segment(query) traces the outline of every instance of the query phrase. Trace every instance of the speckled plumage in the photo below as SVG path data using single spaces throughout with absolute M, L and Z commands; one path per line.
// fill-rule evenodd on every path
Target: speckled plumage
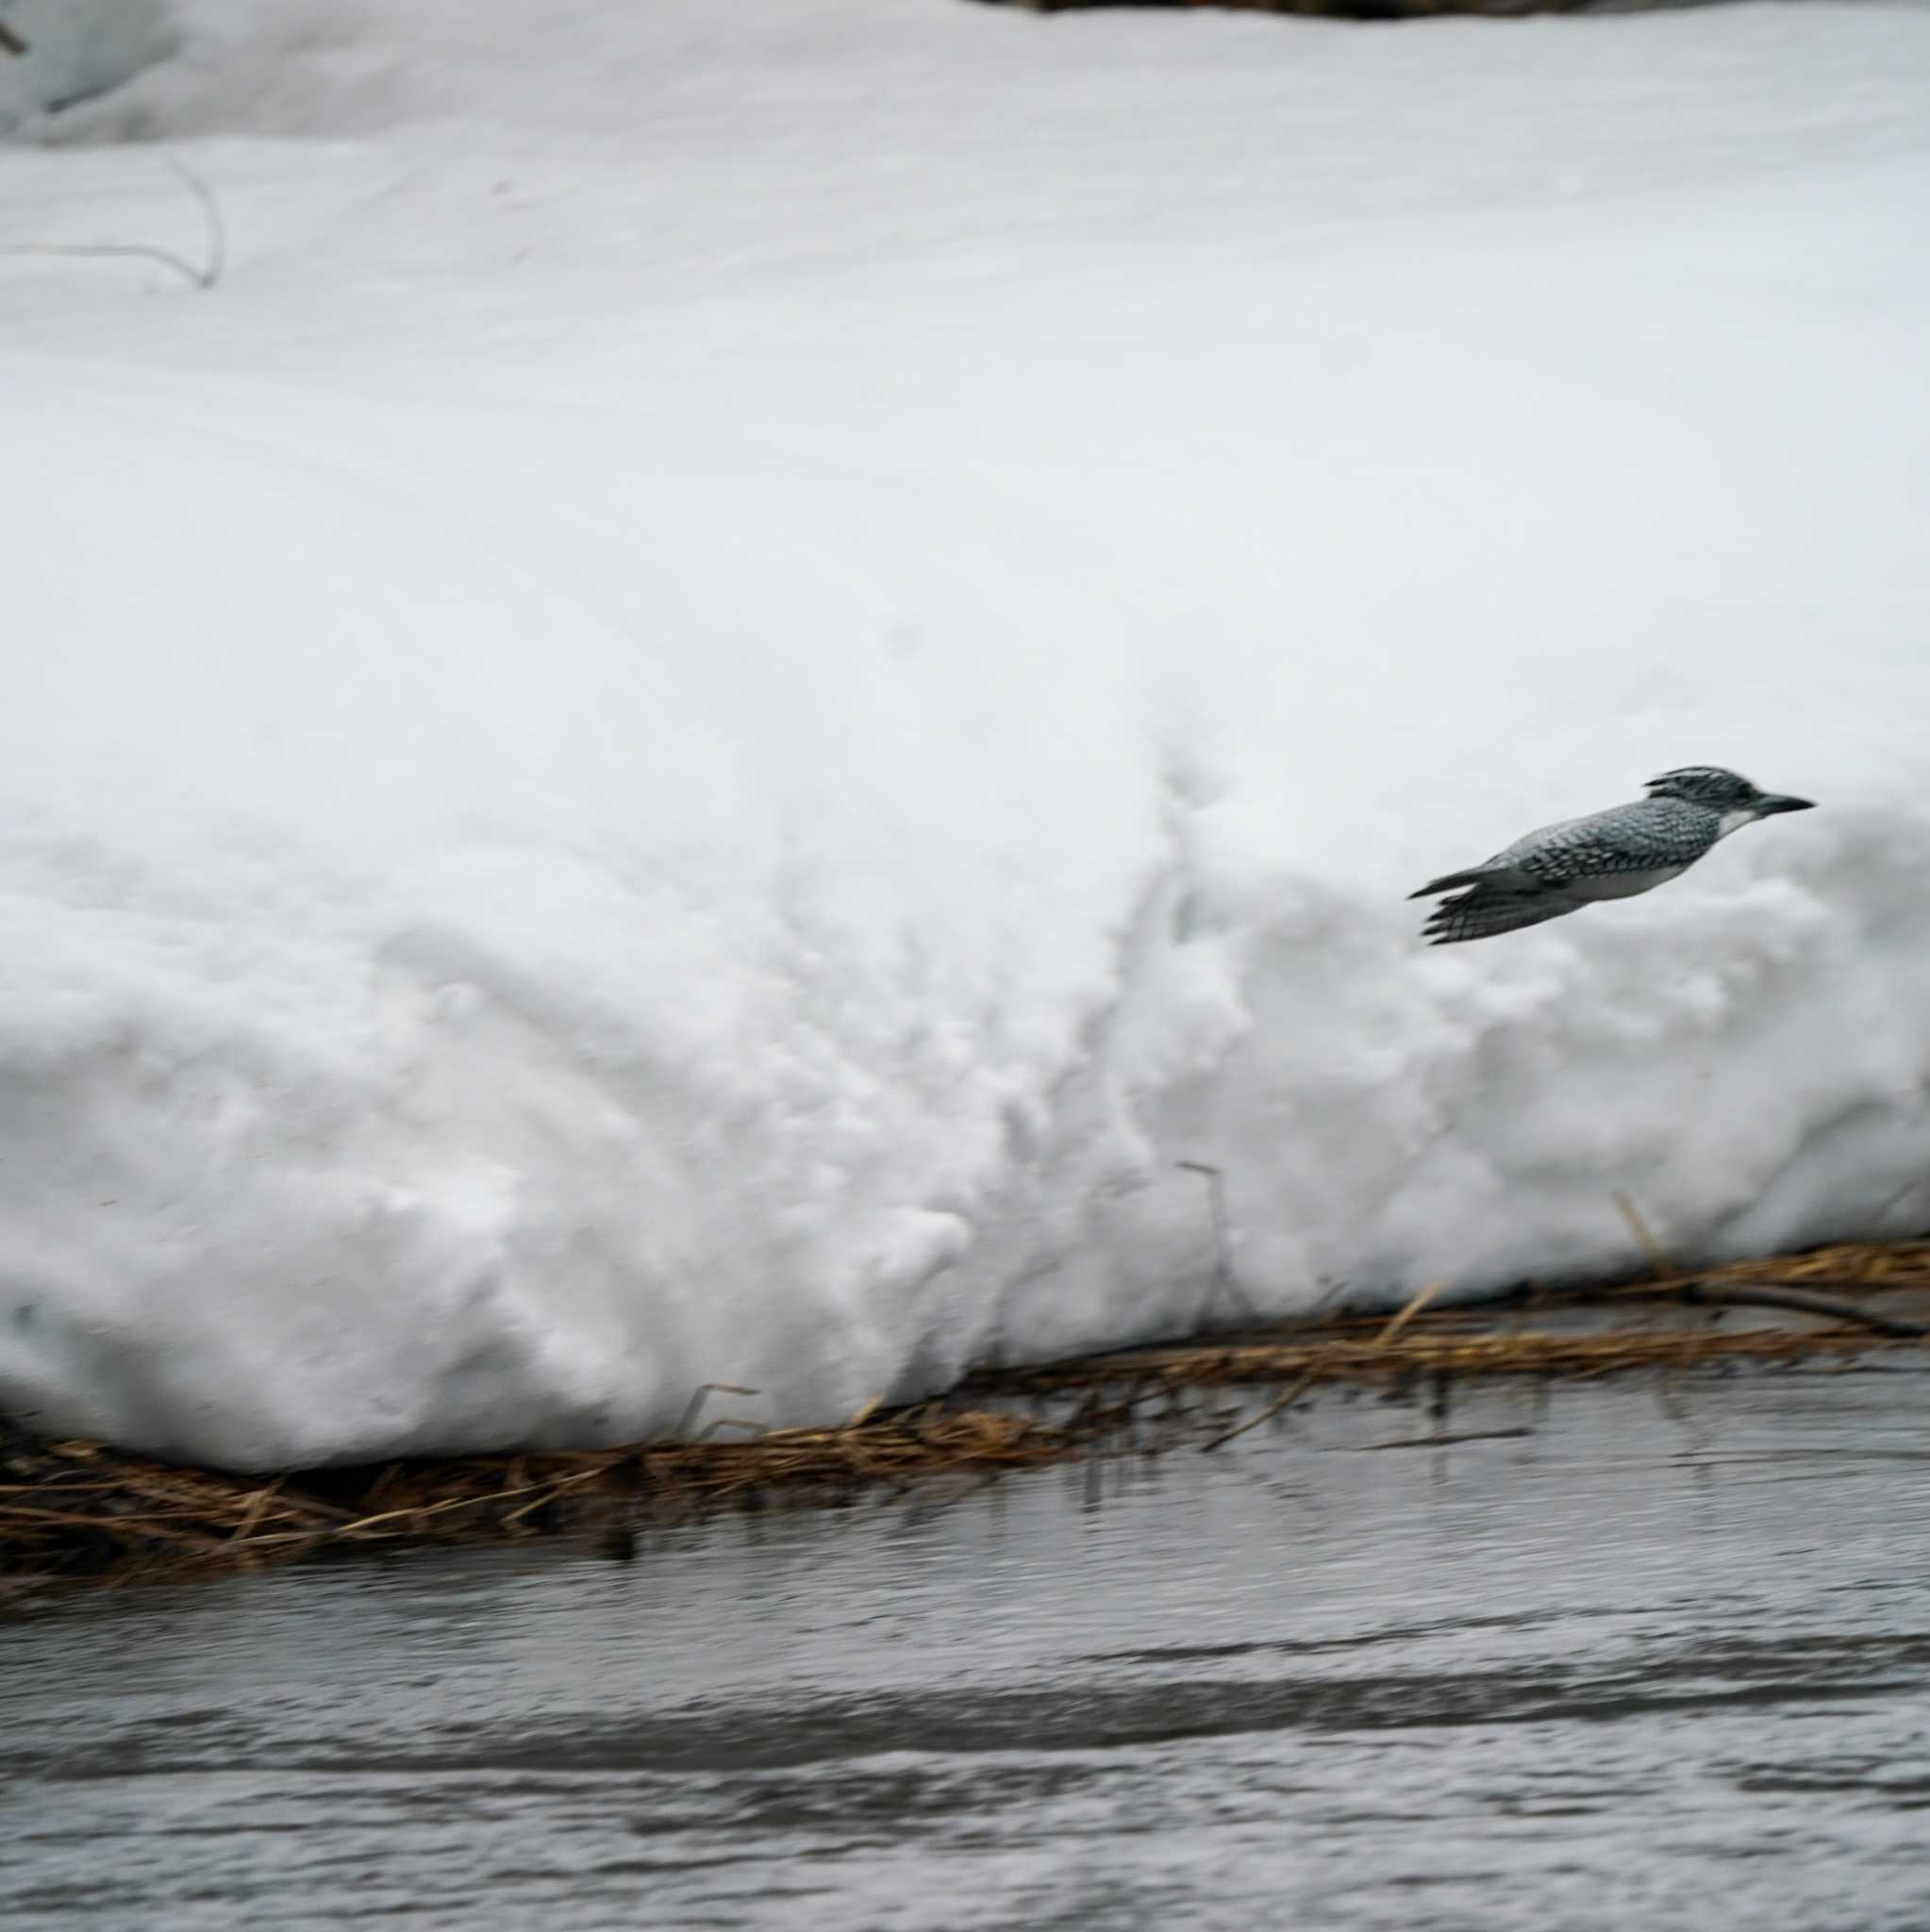
M 1743 776 L 1720 767 L 1685 767 L 1665 774 L 1648 785 L 1649 797 L 1533 831 L 1477 866 L 1439 877 L 1410 896 L 1419 898 L 1452 892 L 1431 914 L 1423 932 L 1436 945 L 1484 938 L 1544 922 L 1599 900 L 1638 895 L 1677 876 L 1732 830 L 1761 816 L 1808 808 L 1810 801 L 1761 791 Z

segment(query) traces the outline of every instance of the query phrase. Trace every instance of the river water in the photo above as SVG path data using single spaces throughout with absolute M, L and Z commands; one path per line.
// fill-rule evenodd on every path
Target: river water
M 1491 1389 L 1456 1407 L 1445 1447 L 1400 1446 L 1437 1427 L 1417 1408 L 1338 1395 L 1220 1450 L 1058 1469 L 968 1492 L 719 1521 L 648 1537 L 628 1565 L 555 1543 L 65 1598 L 0 1627 L 0 1920 L 11 1932 L 404 1925 L 494 1932 L 615 1927 L 1040 1928 L 1756 1928 L 1919 1932 L 1930 1924 L 1930 1361 L 1889 1353 L 1858 1367 Z

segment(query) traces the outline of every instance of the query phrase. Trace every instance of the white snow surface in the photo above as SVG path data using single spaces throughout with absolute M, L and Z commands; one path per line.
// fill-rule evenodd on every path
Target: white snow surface
M 0 171 L 7 243 L 206 245 L 173 155 L 218 194 L 228 262 L 211 291 L 144 257 L 0 255 L 6 647 L 0 654 L 0 1408 L 38 1426 L 247 1467 L 489 1445 L 603 1442 L 672 1426 L 700 1382 L 746 1384 L 729 1410 L 793 1423 L 940 1386 L 962 1370 L 1233 1319 L 1632 1266 L 1619 1191 L 1685 1257 L 1930 1223 L 1930 13 L 1852 4 L 1369 27 L 1197 11 L 1040 16 L 951 0 L 176 0 L 146 72 L 57 114 L 22 105 Z M 1684 762 L 1726 762 L 1823 808 L 1747 830 L 1661 891 L 1481 945 L 1427 950 L 1407 891 Z

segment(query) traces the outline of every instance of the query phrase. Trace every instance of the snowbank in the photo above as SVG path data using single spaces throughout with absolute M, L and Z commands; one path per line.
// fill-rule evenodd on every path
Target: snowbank
M 772 1421 L 822 1417 L 944 1381 L 971 1360 L 1122 1341 L 1223 1315 L 1201 1161 L 1223 1169 L 1236 1296 L 1266 1311 L 1627 1263 L 1619 1190 L 1682 1250 L 1734 1251 L 1930 1219 L 1930 836 L 1920 725 L 1930 697 L 1930 397 L 1920 373 L 1929 306 L 1930 19 L 1918 11 L 1791 8 L 1373 31 L 1235 15 L 1033 17 L 890 0 L 530 9 L 191 3 L 175 8 L 177 56 L 0 158 L 0 222 L 24 239 L 195 246 L 195 209 L 140 135 L 157 132 L 222 195 L 232 267 L 208 295 L 136 260 L 0 261 L 8 648 L 0 662 L 0 1410 L 239 1466 L 488 1444 L 609 1441 L 669 1425 L 702 1380 L 750 1384 Z M 1826 808 L 1740 835 L 1665 891 L 1481 946 L 1428 952 L 1403 895 L 1423 879 L 1686 761 L 1724 761 Z

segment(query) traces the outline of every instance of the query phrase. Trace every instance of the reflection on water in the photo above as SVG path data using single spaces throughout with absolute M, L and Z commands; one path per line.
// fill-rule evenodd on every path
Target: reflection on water
M 544 1548 L 421 1558 L 68 1601 L 0 1631 L 0 1924 L 26 1928 L 340 1927 L 366 1918 L 448 1928 L 813 1927 L 1717 1927 L 1920 1932 L 1930 1921 L 1930 1457 L 1923 1369 L 1894 1354 L 1862 1369 L 1492 1391 L 1457 1406 L 1447 1448 L 1373 1448 L 1428 1427 L 1416 1411 L 1339 1397 L 1221 1451 L 1052 1472 L 949 1498 L 733 1520 L 650 1538 L 628 1567 Z

